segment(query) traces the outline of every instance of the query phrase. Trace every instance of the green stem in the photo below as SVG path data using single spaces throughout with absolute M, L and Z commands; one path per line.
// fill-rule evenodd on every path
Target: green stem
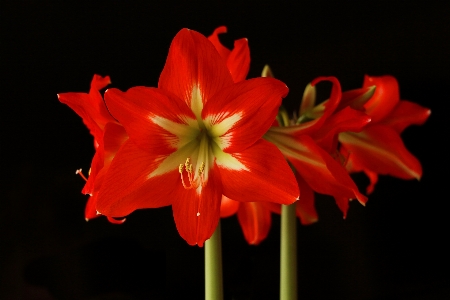
M 211 238 L 205 241 L 205 300 L 223 300 L 223 294 L 222 271 L 222 258 L 221 239 L 221 235 L 220 220 L 216 229 Z
M 281 238 L 280 261 L 280 300 L 297 300 L 297 250 L 296 215 L 295 209 L 296 203 L 289 205 L 282 205 L 281 220 Z

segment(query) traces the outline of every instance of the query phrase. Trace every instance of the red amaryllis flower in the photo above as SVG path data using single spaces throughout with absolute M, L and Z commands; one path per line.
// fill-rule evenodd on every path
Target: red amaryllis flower
M 248 45 L 248 40 L 244 38 L 234 41 L 234 48 L 230 50 L 223 46 L 218 37 L 219 34 L 226 33 L 228 29 L 224 26 L 216 28 L 212 35 L 207 38 L 210 40 L 222 58 L 225 62 L 230 72 L 234 82 L 244 81 L 248 73 L 250 64 L 250 53 Z
M 424 123 L 431 113 L 430 109 L 426 108 L 414 103 L 400 99 L 399 89 L 397 80 L 391 76 L 372 77 L 366 76 L 362 87 L 376 86 L 375 94 L 364 106 L 366 112 L 373 120 L 360 133 L 350 132 L 343 132 L 339 134 L 339 141 L 342 145 L 341 152 L 348 157 L 347 167 L 350 172 L 364 171 L 370 179 L 370 184 L 367 188 L 367 193 L 373 192 L 379 174 L 392 176 L 404 179 L 421 178 L 422 170 L 419 160 L 406 149 L 400 135 L 405 128 L 413 124 L 420 125 Z
M 121 145 L 128 137 L 123 127 L 109 114 L 102 97 L 99 91 L 107 86 L 110 82 L 109 76 L 103 77 L 98 75 L 94 75 L 89 93 L 64 93 L 58 94 L 58 99 L 69 106 L 80 116 L 94 138 L 94 146 L 96 151 L 91 164 L 91 168 L 82 193 L 91 195 L 86 205 L 85 214 L 86 221 L 98 216 L 95 207 L 97 196 L 105 174 L 115 154 Z M 119 222 L 112 218 L 107 218 L 114 223 Z
M 348 201 L 352 199 L 356 199 L 363 204 L 367 201 L 366 197 L 360 193 L 340 161 L 335 158 L 337 143 L 337 134 L 341 131 L 358 131 L 371 120 L 365 114 L 350 107 L 344 107 L 339 105 L 342 98 L 341 88 L 337 79 L 333 77 L 322 77 L 314 80 L 311 85 L 307 87 L 300 112 L 299 120 L 291 121 L 283 112 L 278 119 L 278 126 L 271 127 L 269 131 L 264 135 L 265 139 L 273 143 L 278 147 L 295 169 L 295 173 L 301 194 L 297 206 L 297 214 L 303 224 L 309 224 L 315 222 L 318 218 L 314 206 L 314 195 L 313 191 L 333 196 L 345 217 L 349 206 Z M 318 106 L 307 114 L 307 107 L 314 107 L 315 95 L 314 85 L 323 80 L 330 81 L 333 85 L 331 95 L 329 100 Z M 356 100 L 350 103 L 357 103 L 357 98 L 368 92 L 364 90 L 355 93 Z
M 102 185 L 97 203 L 97 210 L 107 216 L 122 217 L 137 209 L 159 207 L 171 204 L 177 229 L 182 237 L 190 244 L 201 245 L 213 234 L 219 219 L 222 194 L 237 201 L 269 201 L 287 204 L 294 202 L 298 197 L 298 189 L 293 175 L 283 156 L 274 145 L 261 139 L 272 123 L 282 99 L 288 91 L 284 83 L 271 78 L 258 78 L 234 83 L 224 61 L 212 44 L 202 34 L 184 28 L 176 35 L 170 47 L 166 63 L 159 80 L 158 88 L 135 87 L 123 92 L 112 88 L 105 93 L 105 101 L 112 114 L 124 126 L 130 137 L 116 154 Z

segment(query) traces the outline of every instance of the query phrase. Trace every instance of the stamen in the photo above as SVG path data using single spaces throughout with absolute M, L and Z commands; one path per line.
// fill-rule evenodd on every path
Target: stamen
M 193 172 L 193 166 L 190 162 L 190 158 L 187 158 L 185 163 L 179 165 L 179 171 L 183 186 L 186 189 L 198 188 L 198 180 L 195 176 L 195 172 Z M 203 175 L 205 167 L 205 163 L 203 162 L 202 161 L 201 165 L 198 170 L 198 176 L 200 179 L 200 184 L 204 185 L 204 179 Z M 189 186 L 185 184 L 183 173 L 184 169 L 187 173 L 187 174 L 189 181 Z
M 198 173 L 200 177 L 200 182 L 203 187 L 204 185 L 204 179 L 203 175 L 205 167 L 205 163 L 203 161 L 199 169 Z M 198 214 L 199 216 L 199 213 Z
M 82 169 L 81 168 L 75 171 L 77 172 L 74 174 L 79 174 L 86 182 L 87 180 L 87 179 L 82 172 Z

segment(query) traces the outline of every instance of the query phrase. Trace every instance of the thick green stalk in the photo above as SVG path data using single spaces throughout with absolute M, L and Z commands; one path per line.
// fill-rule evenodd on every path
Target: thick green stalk
M 220 220 L 216 229 L 211 238 L 205 241 L 205 300 L 223 300 L 223 293 L 222 270 L 222 254 L 221 239 L 221 235 Z
M 280 300 L 297 300 L 297 237 L 295 203 L 290 205 L 282 205 L 281 220 L 281 238 L 280 261 Z

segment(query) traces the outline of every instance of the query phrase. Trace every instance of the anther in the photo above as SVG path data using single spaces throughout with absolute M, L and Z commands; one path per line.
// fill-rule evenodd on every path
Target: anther
M 86 182 L 87 180 L 87 179 L 82 172 L 82 171 L 81 167 L 80 169 L 76 170 L 75 174 L 79 174 Z
M 199 175 L 202 175 L 204 171 L 205 165 L 205 164 L 203 161 L 199 169 Z

